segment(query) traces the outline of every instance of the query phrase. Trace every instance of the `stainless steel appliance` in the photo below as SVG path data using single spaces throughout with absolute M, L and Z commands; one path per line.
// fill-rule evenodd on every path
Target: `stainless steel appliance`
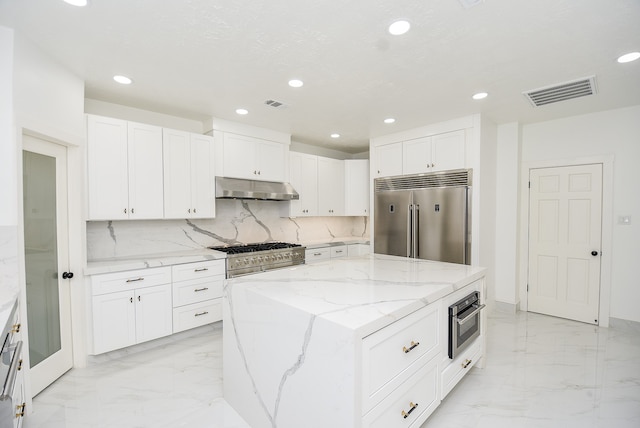
M 470 211 L 472 170 L 454 170 L 437 173 L 379 178 L 374 180 L 375 190 L 374 253 L 385 254 L 464 264 L 470 264 L 471 234 Z
M 282 182 L 276 182 L 220 177 L 216 177 L 215 181 L 216 185 L 216 199 L 238 199 L 261 200 L 287 201 L 299 199 L 299 195 L 291 185 L 290 183 Z
M 305 264 L 305 247 L 298 244 L 294 244 L 279 242 L 273 242 L 271 243 L 261 243 L 232 246 L 227 246 L 209 247 L 210 249 L 220 251 L 227 253 L 226 264 L 226 277 L 231 278 L 243 275 L 296 265 Z
M 486 306 L 480 303 L 480 293 L 475 291 L 449 307 L 449 330 L 448 353 L 449 358 L 452 359 L 461 351 L 473 342 L 473 340 L 479 336 L 481 331 L 481 322 L 480 311 Z

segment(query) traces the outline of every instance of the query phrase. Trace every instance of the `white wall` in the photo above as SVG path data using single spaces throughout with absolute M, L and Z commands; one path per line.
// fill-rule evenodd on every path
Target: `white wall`
M 517 254 L 515 250 L 518 244 L 518 194 L 520 174 L 519 172 L 521 145 L 521 131 L 518 123 L 501 124 L 497 130 L 497 157 L 496 180 L 496 230 L 495 238 L 496 254 L 495 296 L 496 302 L 506 303 L 511 306 L 511 310 L 515 311 L 519 302 L 517 290 Z
M 13 65 L 14 37 L 13 30 L 0 26 L 0 202 L 0 226 L 17 224 L 17 212 L 16 208 L 17 200 L 17 168 L 16 147 L 13 128 Z
M 640 322 L 640 313 L 635 302 L 640 301 L 640 282 L 635 268 L 640 258 L 640 118 L 640 106 L 631 107 L 522 126 L 522 162 L 554 160 L 568 160 L 592 156 L 614 156 L 613 207 L 604 206 L 602 210 L 612 210 L 614 224 L 603 224 L 603 229 L 612 228 L 612 254 L 603 254 L 603 257 L 611 257 L 611 294 L 610 317 Z M 618 216 L 631 215 L 631 225 L 617 224 Z M 528 197 L 521 194 L 522 199 Z

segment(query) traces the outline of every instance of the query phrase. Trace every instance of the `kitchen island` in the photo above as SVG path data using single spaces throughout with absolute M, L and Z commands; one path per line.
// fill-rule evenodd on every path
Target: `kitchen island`
M 445 373 L 450 362 L 447 355 L 447 306 L 469 290 L 480 291 L 484 300 L 484 268 L 382 255 L 371 254 L 245 276 L 226 281 L 223 306 L 223 363 L 225 400 L 254 428 L 271 427 L 369 427 L 420 426 L 439 404 L 448 390 L 442 389 L 442 378 L 453 378 Z M 476 349 L 473 364 L 483 355 L 482 334 L 471 348 Z M 458 380 L 463 374 L 455 372 Z

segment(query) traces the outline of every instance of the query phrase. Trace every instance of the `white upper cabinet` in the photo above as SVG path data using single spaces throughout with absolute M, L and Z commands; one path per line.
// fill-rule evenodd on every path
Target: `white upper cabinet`
M 466 168 L 465 130 L 456 131 L 432 136 L 432 171 L 439 171 Z
M 369 216 L 369 161 L 365 159 L 363 160 L 344 160 L 345 172 L 345 216 Z
M 87 124 L 88 142 L 88 219 L 128 219 L 129 204 L 128 198 L 127 133 L 127 121 L 89 115 Z
M 299 200 L 290 201 L 289 216 L 293 217 L 318 216 L 318 156 L 294 152 L 290 152 L 290 175 L 289 179 L 292 186 L 299 193 Z
M 432 137 L 425 137 L 417 139 L 403 142 L 402 144 L 403 154 L 403 174 L 414 174 L 418 173 L 429 172 L 433 170 L 432 166 L 432 158 L 431 154 L 432 146 Z
M 398 142 L 377 147 L 375 151 L 375 162 L 374 177 L 382 177 L 399 175 L 403 174 L 403 151 L 402 143 Z
M 269 141 L 247 136 L 243 136 L 229 133 L 225 133 L 223 139 L 223 153 L 224 177 L 245 178 L 266 181 L 286 181 L 286 158 L 287 152 L 285 144 Z
M 214 178 L 213 168 L 214 144 L 212 137 L 174 130 L 163 129 L 164 171 L 164 217 L 184 219 L 189 218 L 210 218 L 215 217 Z
M 318 216 L 340 216 L 344 215 L 345 197 L 344 188 L 345 180 L 344 161 L 322 157 L 318 157 Z
M 128 122 L 120 120 L 88 115 L 88 171 L 89 207 L 88 218 L 98 220 L 139 219 L 158 219 L 163 217 L 163 193 L 162 132 L 160 127 Z

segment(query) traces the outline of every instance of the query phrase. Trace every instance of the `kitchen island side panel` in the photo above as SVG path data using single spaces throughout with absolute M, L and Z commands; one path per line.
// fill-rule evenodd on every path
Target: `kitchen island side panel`
M 324 427 L 351 428 L 360 426 L 360 420 L 356 415 L 358 407 L 354 401 L 356 380 L 355 353 L 356 347 L 354 331 L 317 316 L 274 301 L 230 280 L 226 284 L 223 313 L 223 364 L 225 400 L 254 428 Z

